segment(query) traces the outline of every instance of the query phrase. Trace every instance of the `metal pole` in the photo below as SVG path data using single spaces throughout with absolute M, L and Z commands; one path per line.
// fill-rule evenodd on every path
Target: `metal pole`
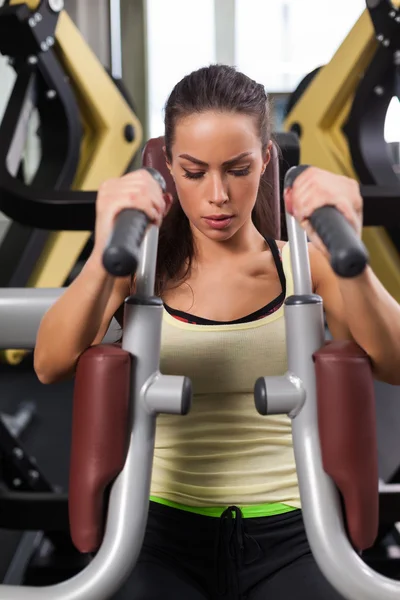
M 121 29 L 121 9 L 120 0 L 110 0 L 109 6 L 110 12 L 110 36 L 111 58 L 111 73 L 114 78 L 121 79 L 122 77 L 122 52 Z

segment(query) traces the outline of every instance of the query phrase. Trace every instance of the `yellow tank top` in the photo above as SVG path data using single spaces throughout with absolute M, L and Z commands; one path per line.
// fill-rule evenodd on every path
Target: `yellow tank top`
M 160 415 L 157 420 L 156 437 L 151 489 L 151 499 L 197 512 L 218 514 L 212 510 L 233 505 L 250 508 L 248 516 L 269 514 L 265 506 L 281 505 L 279 512 L 301 507 L 292 443 L 291 420 L 285 415 L 263 417 L 256 411 L 253 392 L 255 381 L 261 376 L 279 376 L 287 371 L 285 335 L 284 310 L 283 304 L 277 311 L 256 321 L 239 324 L 205 325 L 193 325 L 176 319 L 165 310 L 163 318 L 160 368 L 162 373 L 189 376 L 193 385 L 193 404 L 188 416 Z M 290 261 L 289 244 L 282 248 L 282 261 L 286 279 L 286 297 L 294 294 Z M 251 506 L 259 509 L 251 513 Z

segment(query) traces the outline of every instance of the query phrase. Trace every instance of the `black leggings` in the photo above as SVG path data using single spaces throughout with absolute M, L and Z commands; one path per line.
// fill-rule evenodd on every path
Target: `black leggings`
M 342 600 L 342 596 L 335 591 L 319 570 L 309 548 L 300 509 L 277 516 L 243 519 L 238 507 L 231 507 L 219 518 L 207 517 L 175 509 L 151 502 L 144 544 L 137 564 L 131 576 L 114 600 L 291 600 Z

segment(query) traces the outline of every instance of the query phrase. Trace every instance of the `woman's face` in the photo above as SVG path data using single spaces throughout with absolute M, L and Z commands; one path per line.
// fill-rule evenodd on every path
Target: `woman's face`
M 254 118 L 248 115 L 208 111 L 200 114 L 194 114 L 179 120 L 176 125 L 174 143 L 172 147 L 172 163 L 168 165 L 174 180 L 181 205 L 193 228 L 209 238 L 219 241 L 230 239 L 245 225 L 251 225 L 251 214 L 256 200 L 261 176 L 269 160 L 270 155 L 269 148 L 263 157 L 261 142 Z

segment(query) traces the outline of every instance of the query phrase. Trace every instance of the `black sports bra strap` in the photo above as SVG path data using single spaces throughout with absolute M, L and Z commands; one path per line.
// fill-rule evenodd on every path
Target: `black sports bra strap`
M 228 325 L 232 324 L 247 323 L 264 317 L 280 307 L 284 300 L 286 295 L 286 279 L 283 267 L 279 248 L 275 240 L 271 238 L 264 238 L 270 248 L 279 277 L 282 289 L 281 293 L 276 298 L 260 309 L 248 315 L 233 321 L 214 321 L 190 314 L 170 307 L 164 303 L 165 310 L 174 317 L 191 324 L 208 325 L 219 325 L 223 324 Z
M 284 294 L 286 295 L 286 279 L 283 267 L 280 250 L 275 239 L 271 238 L 265 238 L 266 241 L 271 251 L 279 277 Z

